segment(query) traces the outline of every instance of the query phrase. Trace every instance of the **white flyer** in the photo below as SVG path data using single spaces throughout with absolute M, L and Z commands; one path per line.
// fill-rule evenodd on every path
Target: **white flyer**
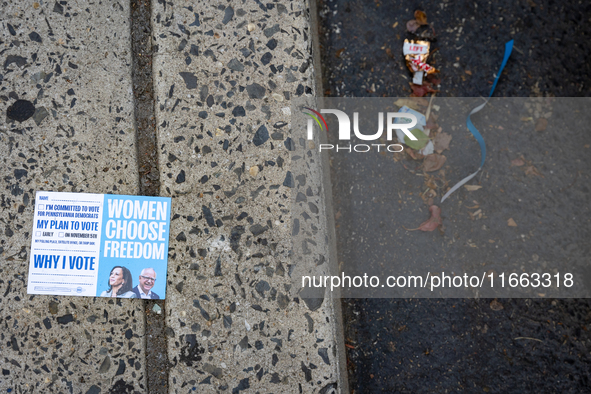
M 156 197 L 54 192 L 38 191 L 36 195 L 27 291 L 30 294 L 165 299 L 171 200 L 166 197 Z

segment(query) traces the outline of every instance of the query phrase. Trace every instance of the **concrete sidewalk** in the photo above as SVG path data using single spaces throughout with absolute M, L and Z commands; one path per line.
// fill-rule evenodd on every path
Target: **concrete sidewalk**
M 221 5 L 199 0 L 181 5 L 158 1 L 152 2 L 153 62 L 161 190 L 161 195 L 173 197 L 166 309 L 170 392 L 260 392 L 319 393 L 342 392 L 345 382 L 338 299 L 302 299 L 291 288 L 292 204 L 291 160 L 288 149 L 290 132 L 290 102 L 296 97 L 314 100 L 315 89 L 309 16 L 305 2 L 246 3 L 232 0 Z M 8 120 L 0 126 L 4 191 L 1 196 L 0 279 L 1 364 L 0 389 L 15 392 L 57 392 L 83 393 L 132 392 L 146 393 L 143 301 L 72 297 L 26 296 L 26 280 L 35 190 L 128 194 L 139 193 L 134 128 L 128 3 L 94 4 L 67 2 L 21 5 L 13 0 L 0 12 L 1 34 L 0 109 L 3 113 L 19 99 L 29 100 L 35 107 L 35 115 L 21 123 Z M 320 202 L 320 213 L 314 216 L 322 235 L 328 228 L 322 173 L 318 167 L 308 184 L 317 185 L 315 199 Z M 328 256 L 329 237 L 315 247 Z
M 0 218 L 1 240 L 0 319 L 2 327 L 0 346 L 0 391 L 20 393 L 106 393 L 111 387 L 131 388 L 137 392 L 145 392 L 144 320 L 141 300 L 111 300 L 83 297 L 28 296 L 26 288 L 35 194 L 38 190 L 128 194 L 136 194 L 138 189 L 130 64 L 131 54 L 127 3 L 46 2 L 42 3 L 10 1 L 0 11 L 0 51 L 1 55 L 0 86 L 0 145 L 2 184 Z M 21 123 L 5 116 L 9 107 L 23 103 L 16 100 L 27 100 L 35 106 L 35 115 Z

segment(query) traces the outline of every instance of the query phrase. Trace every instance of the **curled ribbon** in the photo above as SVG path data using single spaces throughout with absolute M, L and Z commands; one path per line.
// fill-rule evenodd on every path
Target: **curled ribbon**
M 486 147 L 485 142 L 481 134 L 473 124 L 470 117 L 484 108 L 493 94 L 502 72 L 510 56 L 513 48 L 513 39 L 505 44 L 505 51 L 504 58 L 499 71 L 495 79 L 489 95 L 485 102 L 471 110 L 471 111 L 468 115 L 466 123 L 469 130 L 479 143 L 481 150 L 481 161 L 480 166 L 477 171 L 463 179 L 455 185 L 442 197 L 441 202 L 442 202 L 459 188 L 470 180 L 481 170 L 484 164 L 486 156 Z

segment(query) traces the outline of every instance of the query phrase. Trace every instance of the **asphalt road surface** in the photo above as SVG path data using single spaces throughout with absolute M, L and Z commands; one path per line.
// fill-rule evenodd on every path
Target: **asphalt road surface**
M 486 258 L 499 266 L 507 256 L 535 265 L 542 261 L 585 261 L 588 255 L 590 230 L 589 213 L 589 135 L 584 125 L 563 141 L 550 132 L 534 131 L 533 126 L 511 139 L 496 132 L 488 133 L 489 154 L 481 182 L 486 192 L 470 195 L 459 190 L 450 202 L 459 208 L 443 208 L 443 231 L 407 233 L 400 227 L 420 223 L 428 217 L 428 206 L 420 197 L 424 180 L 415 175 L 421 164 L 408 157 L 396 162 L 390 156 L 336 155 L 331 156 L 339 261 L 351 265 L 360 264 L 366 255 L 378 266 L 432 256 L 433 245 L 459 241 L 458 258 L 471 259 Z M 502 393 L 543 392 L 591 392 L 591 302 L 587 299 L 497 299 L 344 299 L 350 387 L 353 393 L 394 392 L 479 392 Z M 498 97 L 589 97 L 591 90 L 589 42 L 591 5 L 583 2 L 525 1 L 466 2 L 332 1 L 320 3 L 324 88 L 326 97 L 408 97 L 410 76 L 401 53 L 403 40 L 410 37 L 405 28 L 417 9 L 424 11 L 435 33 L 433 66 L 441 70 L 437 97 L 475 97 L 487 95 L 502 58 L 505 42 L 515 39 L 515 48 L 494 94 Z M 476 142 L 455 135 L 448 151 L 447 177 L 456 180 L 468 174 L 464 167 L 479 160 Z M 521 157 L 539 173 L 529 174 L 509 163 Z M 466 207 L 475 203 L 483 210 L 484 217 L 474 218 Z M 508 215 L 518 223 L 517 231 L 507 225 Z M 380 192 L 400 195 L 395 199 L 379 198 Z M 370 239 L 380 238 L 381 242 L 371 244 Z M 363 238 L 354 232 L 363 228 Z M 555 147 L 553 154 L 543 147 Z M 380 202 L 370 204 L 373 195 Z

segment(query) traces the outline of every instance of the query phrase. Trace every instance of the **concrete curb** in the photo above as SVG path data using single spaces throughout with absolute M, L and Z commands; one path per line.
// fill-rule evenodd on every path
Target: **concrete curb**
M 326 230 L 328 237 L 329 258 L 330 272 L 339 275 L 339 267 L 337 251 L 337 246 L 332 188 L 329 157 L 326 154 L 321 157 L 322 160 L 320 164 L 322 175 L 322 183 L 324 187 L 324 195 L 326 218 Z M 321 108 L 325 90 L 323 81 L 320 40 L 321 29 L 318 15 L 320 10 L 317 0 L 309 0 L 310 8 L 309 12 L 311 29 L 312 45 L 312 59 L 314 67 L 314 73 L 316 88 L 316 94 Z M 345 347 L 344 328 L 344 322 L 342 314 L 342 306 L 340 296 L 331 298 L 334 311 L 334 319 L 335 341 L 339 363 L 339 370 L 338 372 L 340 393 L 350 393 L 348 381 L 347 360 L 347 352 Z M 328 143 L 326 135 L 320 135 L 321 143 Z
M 337 346 L 338 301 L 329 296 L 321 303 L 303 299 L 290 293 L 293 264 L 288 254 L 292 247 L 290 208 L 293 183 L 288 145 L 291 101 L 293 97 L 313 97 L 315 86 L 308 10 L 304 2 L 246 3 L 232 1 L 219 5 L 200 0 L 187 7 L 153 1 L 153 40 L 158 49 L 154 57 L 155 92 L 161 169 L 161 195 L 172 196 L 174 213 L 171 230 L 167 315 L 169 334 L 169 359 L 173 365 L 169 377 L 170 392 L 179 393 L 191 390 L 207 392 L 230 391 L 234 393 L 263 391 L 329 393 L 341 384 L 342 357 Z M 318 190 L 326 192 L 322 179 L 308 179 L 310 183 L 322 185 Z M 320 214 L 322 233 L 327 225 L 326 214 Z M 330 245 L 323 243 L 316 246 L 325 253 Z M 325 195 L 313 197 L 323 201 Z

